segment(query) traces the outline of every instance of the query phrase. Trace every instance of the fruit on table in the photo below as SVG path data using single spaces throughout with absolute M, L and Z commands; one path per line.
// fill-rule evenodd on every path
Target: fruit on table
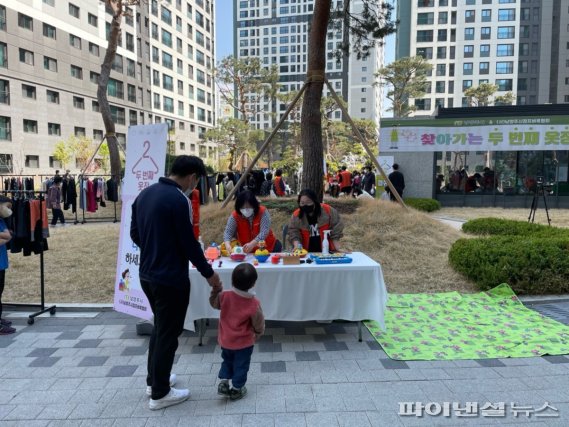
M 300 248 L 293 250 L 293 255 L 296 256 L 304 256 L 308 253 L 306 249 Z

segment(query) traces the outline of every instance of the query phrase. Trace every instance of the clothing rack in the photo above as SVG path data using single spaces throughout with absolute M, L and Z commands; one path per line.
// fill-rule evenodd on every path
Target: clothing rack
M 82 192 L 82 185 L 85 178 L 108 178 L 112 179 L 114 175 L 108 174 L 80 174 L 78 177 L 79 187 L 79 191 Z M 113 201 L 114 209 L 114 217 L 101 217 L 93 219 L 89 219 L 90 222 L 107 222 L 112 219 L 114 224 L 120 221 L 117 217 L 117 201 Z M 87 200 L 85 200 L 84 206 L 81 208 L 82 212 L 82 219 L 81 224 L 85 224 L 87 221 L 85 215 Z M 117 182 L 117 195 L 119 190 L 119 186 Z M 81 193 L 79 193 L 79 201 L 81 198 Z
M 30 178 L 34 180 L 34 185 L 35 187 L 35 182 L 38 177 L 37 175 L 23 174 L 0 174 L 0 179 L 1 183 L 2 191 L 9 191 L 9 189 L 4 188 L 4 181 L 5 179 L 18 178 Z M 26 190 L 26 192 L 31 192 L 34 190 Z
M 45 277 L 44 256 L 43 243 L 40 247 L 40 290 L 41 300 L 40 304 L 16 303 L 9 303 L 5 305 L 14 306 L 37 307 L 41 310 L 29 315 L 27 323 L 30 325 L 34 324 L 36 317 L 44 313 L 49 311 L 50 315 L 54 315 L 56 312 L 56 304 L 49 307 L 45 307 Z M 43 191 L 17 190 L 3 190 L 3 194 L 10 194 L 13 196 L 17 194 L 24 194 L 24 195 L 32 193 L 39 196 L 40 220 L 43 229 L 43 221 L 42 202 L 45 200 L 44 195 L 47 193 Z
M 43 184 L 46 179 L 51 179 L 55 177 L 55 175 L 39 175 L 40 181 L 40 185 L 44 185 Z M 78 224 L 79 223 L 78 216 L 78 210 L 76 207 L 74 215 L 74 224 Z M 77 176 L 72 174 L 67 174 L 71 177 L 75 179 L 77 178 Z M 66 174 L 62 175 L 58 175 L 64 179 Z M 76 184 L 77 186 L 77 181 Z

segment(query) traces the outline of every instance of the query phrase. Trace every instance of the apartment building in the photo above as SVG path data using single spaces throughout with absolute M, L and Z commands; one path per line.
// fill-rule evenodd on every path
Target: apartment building
M 259 57 L 266 66 L 276 63 L 280 76 L 280 91 L 284 93 L 300 89 L 306 80 L 308 36 L 315 0 L 234 0 L 235 31 L 234 42 L 235 56 L 239 58 Z M 336 92 L 348 101 L 349 113 L 353 118 L 371 119 L 378 124 L 382 106 L 381 89 L 373 85 L 375 79 L 374 74 L 383 64 L 383 47 L 374 48 L 368 58 L 362 60 L 351 54 L 338 60 L 334 55 L 343 38 L 343 28 L 330 28 L 327 35 L 326 48 L 327 52 L 326 75 Z M 269 130 L 272 126 L 270 112 L 274 111 L 282 113 L 286 108 L 285 104 L 277 101 L 273 106 L 270 100 L 265 100 L 257 106 L 257 112 L 251 121 L 259 129 Z M 355 14 L 361 9 L 363 3 L 359 0 L 353 0 L 350 5 Z M 342 120 L 342 114 L 339 109 L 331 113 L 333 119 Z M 337 10 L 343 7 L 343 1 L 332 0 L 333 7 Z M 328 90 L 324 89 L 324 96 L 328 95 Z
M 4 173 L 45 174 L 63 166 L 52 157 L 57 141 L 67 140 L 71 135 L 91 137 L 96 145 L 103 137 L 104 129 L 96 94 L 100 67 L 105 54 L 111 18 L 102 1 L 74 0 L 22 0 L 18 1 L 0 0 L 0 171 Z M 133 8 L 123 20 L 121 38 L 108 86 L 108 96 L 119 142 L 124 148 L 129 125 L 165 122 L 169 124 L 172 146 L 176 154 L 194 154 L 212 162 L 216 159 L 216 147 L 202 141 L 203 134 L 215 124 L 212 66 L 214 61 L 214 1 L 194 0 L 151 0 Z M 65 167 L 76 170 L 76 165 L 72 164 Z

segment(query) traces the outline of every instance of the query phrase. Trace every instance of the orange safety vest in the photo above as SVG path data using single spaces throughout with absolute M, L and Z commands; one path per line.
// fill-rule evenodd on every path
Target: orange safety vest
M 281 187 L 282 177 L 279 176 L 275 178 L 274 184 L 275 190 L 275 194 L 280 197 L 285 196 L 285 192 L 283 191 Z
M 342 171 L 340 174 L 342 179 L 341 184 L 341 188 L 343 188 L 351 186 L 352 184 L 351 182 L 352 176 L 351 172 L 347 171 Z
M 192 209 L 192 221 L 194 233 L 196 240 L 199 238 L 200 234 L 199 222 L 200 220 L 200 195 L 199 190 L 195 189 L 190 193 L 190 197 Z
M 237 239 L 241 245 L 251 242 L 260 232 L 260 227 L 261 219 L 266 209 L 264 206 L 260 206 L 259 211 L 254 217 L 251 225 L 248 219 L 244 217 L 235 211 L 231 212 L 237 224 Z M 265 238 L 265 245 L 266 249 L 272 252 L 276 243 L 276 239 L 271 229 L 268 234 Z M 256 246 L 254 250 L 259 249 Z
M 301 229 L 300 232 L 302 240 L 302 244 L 304 249 L 308 250 L 309 244 L 310 234 L 308 229 Z M 321 241 L 322 242 L 324 235 L 324 231 L 331 229 L 331 225 L 330 220 L 328 223 L 321 226 L 319 226 L 319 230 Z M 331 208 L 328 204 L 320 203 L 321 207 L 328 215 L 331 221 Z M 335 250 L 335 248 L 329 236 L 329 250 Z M 292 215 L 298 217 L 300 213 L 300 209 L 296 209 Z

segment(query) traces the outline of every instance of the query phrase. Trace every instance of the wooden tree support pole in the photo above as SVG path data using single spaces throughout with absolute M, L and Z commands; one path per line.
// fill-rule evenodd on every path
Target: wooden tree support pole
M 326 84 L 332 96 L 347 119 L 351 125 L 353 133 L 363 146 L 372 161 L 387 184 L 391 192 L 394 196 L 399 204 L 406 209 L 408 209 L 398 193 L 380 165 L 377 159 L 373 154 L 367 143 L 363 137 L 359 129 L 353 121 L 347 110 L 343 105 L 340 99 L 336 93 L 332 86 L 329 82 L 327 78 L 324 78 Z
M 273 138 L 281 127 L 296 104 L 304 92 L 307 86 L 305 82 L 301 89 L 295 97 L 281 118 L 277 125 L 265 141 L 250 164 L 247 169 L 242 175 L 222 204 L 221 208 L 223 209 L 229 202 L 242 183 L 243 183 L 263 153 L 269 145 Z
M 89 160 L 86 165 L 81 172 L 81 175 L 85 174 L 89 166 L 90 166 L 101 147 L 105 140 L 106 140 L 107 137 L 106 134 L 100 142 L 97 148 Z

